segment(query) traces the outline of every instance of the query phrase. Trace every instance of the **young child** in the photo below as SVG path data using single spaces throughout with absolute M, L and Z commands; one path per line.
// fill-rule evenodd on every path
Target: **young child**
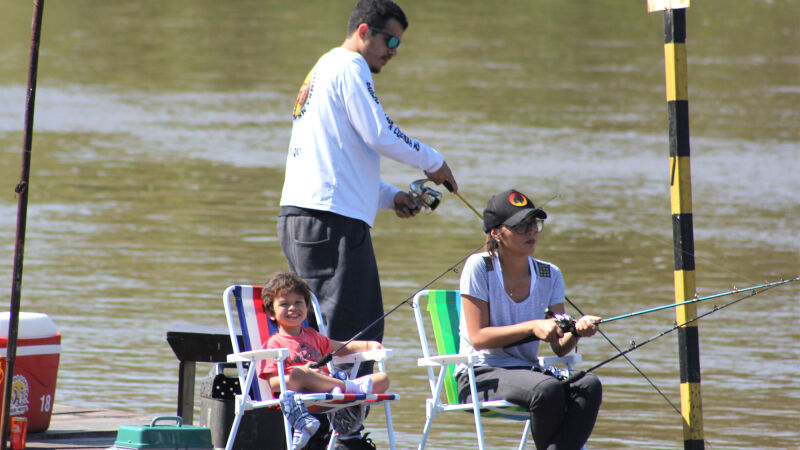
M 284 362 L 287 392 L 281 394 L 281 407 L 294 429 L 293 448 L 301 448 L 318 429 L 319 421 L 308 413 L 302 401 L 295 401 L 293 392 L 307 392 L 360 393 L 385 392 L 389 386 L 389 380 L 385 373 L 375 373 L 352 380 L 343 380 L 333 377 L 325 366 L 316 369 L 309 366 L 324 355 L 342 346 L 342 342 L 329 339 L 312 328 L 304 328 L 302 324 L 311 308 L 310 289 L 304 280 L 292 273 L 281 272 L 274 275 L 266 282 L 262 290 L 263 307 L 270 320 L 277 324 L 279 330 L 264 344 L 262 348 L 288 348 L 291 355 Z M 273 391 L 280 391 L 276 360 L 263 360 L 258 375 L 267 381 Z M 342 355 L 383 348 L 378 341 L 351 341 L 337 354 Z

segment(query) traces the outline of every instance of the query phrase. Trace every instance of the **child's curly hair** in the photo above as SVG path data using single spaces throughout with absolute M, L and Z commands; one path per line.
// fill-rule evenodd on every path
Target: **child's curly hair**
M 264 312 L 268 314 L 274 314 L 273 300 L 279 295 L 291 292 L 295 292 L 303 296 L 307 307 L 311 308 L 310 292 L 310 288 L 306 282 L 296 274 L 288 272 L 281 272 L 273 274 L 263 286 L 261 293 Z

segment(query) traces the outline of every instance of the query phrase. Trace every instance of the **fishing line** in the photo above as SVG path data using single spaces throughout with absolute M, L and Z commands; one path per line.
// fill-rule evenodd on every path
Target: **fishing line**
M 470 256 L 485 246 L 482 242 L 482 244 L 470 252 L 429 282 L 420 288 L 410 296 L 392 308 L 386 313 L 368 325 L 333 351 L 326 354 L 316 362 L 309 365 L 313 368 L 317 368 L 330 362 L 335 354 L 339 352 L 350 343 L 362 336 L 363 334 L 389 315 L 414 298 L 420 292 L 426 289 L 451 271 L 457 271 L 457 267 Z
M 406 299 L 395 306 L 386 313 L 368 325 L 336 349 L 326 354 L 316 362 L 311 364 L 311 368 L 317 368 L 331 361 L 334 355 L 343 349 L 348 344 L 362 336 L 364 333 L 403 305 L 412 300 L 415 295 L 428 287 L 448 273 L 455 270 L 457 266 L 474 253 L 484 247 L 485 243 L 482 244 L 473 250 L 432 280 L 419 289 Z M 459 194 L 454 191 L 452 184 L 448 181 L 444 181 L 443 184 L 449 191 L 455 193 L 482 221 L 482 215 L 464 198 Z M 543 206 L 559 196 L 559 194 L 556 194 L 541 205 Z M 431 209 L 435 209 L 434 205 Z
M 626 355 L 625 358 L 630 364 L 664 399 L 680 416 L 681 412 L 649 377 L 629 358 Z M 469 207 L 478 217 L 482 219 L 482 215 L 465 199 L 458 193 L 453 191 L 452 185 L 447 180 L 443 184 L 449 191 L 459 197 L 465 205 Z M 622 351 L 603 331 L 598 329 L 600 333 L 616 351 L 620 352 Z M 585 315 L 575 303 L 565 296 L 566 299 L 574 309 L 576 309 L 581 316 Z M 559 196 L 557 193 L 556 195 L 541 205 L 543 206 Z
M 658 393 L 678 414 L 682 416 L 681 411 L 643 371 L 626 355 L 623 355 L 626 360 Z M 602 330 L 598 328 L 598 331 L 617 352 L 623 352 Z M 565 299 L 581 316 L 585 315 L 575 303 L 565 295 Z
M 700 315 L 681 324 L 677 324 L 671 328 L 642 342 L 637 344 L 633 342 L 630 348 L 611 357 L 582 372 L 591 372 L 622 356 L 623 356 L 679 328 L 683 327 L 699 320 L 707 316 L 739 302 L 745 299 L 749 298 L 786 283 L 800 280 L 800 276 L 790 279 L 778 284 L 772 283 L 760 290 L 754 290 L 749 294 L 725 304 L 721 306 L 714 305 L 712 309 Z

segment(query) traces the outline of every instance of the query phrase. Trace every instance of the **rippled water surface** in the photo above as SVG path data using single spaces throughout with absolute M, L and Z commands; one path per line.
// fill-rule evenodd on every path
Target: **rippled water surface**
M 79 0 L 46 3 L 41 48 L 22 298 L 22 310 L 49 313 L 63 336 L 56 402 L 78 406 L 118 408 L 154 415 L 174 413 L 177 393 L 177 362 L 165 339 L 168 329 L 224 326 L 220 295 L 230 283 L 257 284 L 284 267 L 275 227 L 293 104 L 299 84 L 320 54 L 342 42 L 351 1 L 195 0 L 116 2 Z M 668 136 L 664 87 L 662 15 L 645 13 L 645 2 L 406 1 L 402 2 L 411 22 L 399 54 L 374 81 L 384 106 L 405 131 L 441 150 L 455 172 L 465 198 L 480 209 L 490 194 L 513 186 L 546 203 L 549 217 L 537 255 L 563 268 L 569 297 L 583 310 L 608 317 L 672 302 L 674 268 L 669 200 Z M 793 0 L 695 1 L 687 13 L 694 228 L 698 295 L 705 295 L 800 275 L 800 26 L 800 2 Z M 704 433 L 710 448 L 792 448 L 800 446 L 800 365 L 800 336 L 793 325 L 800 315 L 800 286 L 793 284 L 769 291 L 704 318 L 699 326 Z M 382 211 L 373 231 L 387 311 L 477 247 L 483 239 L 478 218 L 456 198 L 447 194 L 435 214 L 404 221 Z M 20 163 L 32 2 L 0 1 L 0 182 L 0 282 L 10 291 Z M 627 363 L 620 359 L 596 371 L 604 383 L 604 402 L 590 444 L 591 448 L 682 448 L 681 416 Z M 403 397 L 393 408 L 401 448 L 416 448 L 424 417 L 424 372 L 415 366 L 419 352 L 410 309 L 403 307 L 388 317 L 386 345 L 397 350 L 390 367 L 394 387 Z M 677 338 L 673 332 L 629 355 L 675 405 L 680 405 Z M 669 310 L 607 324 L 603 331 L 622 348 L 671 328 L 676 316 Z M 431 446 L 456 449 L 473 446 L 469 414 L 438 421 Z M 518 425 L 487 421 L 488 443 L 494 448 L 512 448 L 518 440 Z M 616 353 L 600 336 L 580 342 L 585 364 L 594 365 Z M 383 177 L 403 188 L 421 174 L 387 161 Z M 368 419 L 380 448 L 388 446 L 378 412 Z M 433 287 L 456 288 L 458 274 L 449 272 Z M 198 387 L 210 366 L 198 366 Z

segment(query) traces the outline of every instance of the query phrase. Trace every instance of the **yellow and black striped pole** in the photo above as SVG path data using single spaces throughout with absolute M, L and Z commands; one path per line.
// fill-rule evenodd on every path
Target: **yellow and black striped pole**
M 668 106 L 671 210 L 674 246 L 674 278 L 675 302 L 680 303 L 694 297 L 696 289 L 691 185 L 689 123 L 686 42 L 686 8 L 677 9 L 667 8 L 664 12 L 666 96 Z M 700 379 L 699 339 L 697 320 L 679 328 L 680 386 L 684 444 L 685 449 L 704 449 L 704 444 Z M 676 323 L 686 323 L 697 317 L 697 309 L 695 304 L 687 304 L 676 307 Z

